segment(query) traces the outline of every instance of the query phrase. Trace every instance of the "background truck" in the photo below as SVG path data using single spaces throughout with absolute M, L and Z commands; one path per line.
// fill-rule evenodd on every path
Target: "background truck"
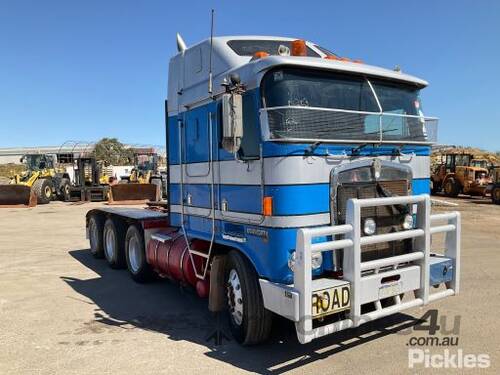
M 258 344 L 269 336 L 274 313 L 294 321 L 298 339 L 302 343 L 459 293 L 460 255 L 460 215 L 455 212 L 432 215 L 429 196 L 431 144 L 436 141 L 437 119 L 422 115 L 419 93 L 428 83 L 412 76 L 339 57 L 314 43 L 282 37 L 215 37 L 188 48 L 178 35 L 178 54 L 170 60 L 166 122 L 168 166 L 168 203 L 162 208 L 147 209 L 113 208 L 94 209 L 87 213 L 86 224 L 91 251 L 97 257 L 104 256 L 112 268 L 126 267 L 134 280 L 144 283 L 156 274 L 194 288 L 200 297 L 207 297 L 210 311 L 226 312 L 233 337 L 243 345 Z M 440 233 L 447 235 L 441 254 L 430 252 L 431 237 Z

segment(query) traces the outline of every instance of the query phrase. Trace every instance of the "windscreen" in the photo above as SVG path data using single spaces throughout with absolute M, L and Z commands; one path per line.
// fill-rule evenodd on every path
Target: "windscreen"
M 267 73 L 262 82 L 263 104 L 267 112 L 270 134 L 272 138 L 283 138 L 376 141 L 384 140 L 399 141 L 426 141 L 428 136 L 420 106 L 419 87 L 410 84 L 370 79 L 370 84 L 366 77 L 333 72 L 317 71 L 289 68 L 281 68 Z M 377 102 L 378 97 L 380 108 Z
M 42 160 L 42 155 L 26 155 L 26 163 L 29 169 L 32 170 L 37 170 L 45 168 L 45 162 L 46 161 Z

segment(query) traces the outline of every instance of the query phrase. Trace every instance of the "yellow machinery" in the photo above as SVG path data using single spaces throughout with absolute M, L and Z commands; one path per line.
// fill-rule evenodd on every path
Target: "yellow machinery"
M 489 176 L 488 163 L 487 159 L 475 159 L 472 154 L 462 153 L 449 153 L 442 156 L 441 164 L 436 167 L 431 175 L 431 191 L 434 194 L 443 190 L 445 195 L 451 197 L 456 197 L 459 193 L 475 196 L 483 196 L 491 180 Z
M 162 181 L 161 177 L 158 173 L 158 157 L 155 153 L 135 154 L 134 167 L 129 175 L 125 176 L 121 176 L 121 181 L 117 184 L 111 184 L 109 203 L 120 204 L 130 204 L 135 203 L 142 204 L 149 201 L 158 201 L 161 199 L 162 187 Z
M 54 197 L 65 198 L 69 193 L 70 183 L 70 179 L 68 174 L 55 168 L 55 156 L 44 154 L 27 154 L 20 159 L 26 165 L 26 171 L 11 178 L 9 185 L 0 185 L 0 206 L 22 205 L 33 206 L 33 194 L 36 198 L 36 203 L 41 204 L 48 204 Z

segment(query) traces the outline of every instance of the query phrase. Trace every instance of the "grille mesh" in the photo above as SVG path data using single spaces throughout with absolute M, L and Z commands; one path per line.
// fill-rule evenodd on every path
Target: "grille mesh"
M 377 225 L 377 234 L 383 234 L 392 232 L 402 230 L 401 224 L 405 213 L 400 212 L 396 206 L 362 207 L 361 214 L 361 226 L 365 218 L 373 218 Z M 337 189 L 337 194 L 336 217 L 339 224 L 345 223 L 347 200 L 351 198 L 371 198 L 382 197 L 377 190 L 376 184 L 371 181 L 366 183 L 350 183 L 339 185 Z M 366 261 L 405 254 L 411 250 L 411 240 L 397 241 L 367 245 L 362 246 L 361 253 L 362 261 Z M 380 184 L 384 190 L 395 196 L 403 196 L 408 194 L 407 180 L 398 180 L 396 181 L 381 181 Z

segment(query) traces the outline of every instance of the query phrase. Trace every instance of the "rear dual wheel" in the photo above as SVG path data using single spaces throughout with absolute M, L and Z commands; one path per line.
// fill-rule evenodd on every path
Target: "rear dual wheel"
M 88 231 L 90 246 L 90 250 L 92 255 L 96 258 L 101 258 L 104 256 L 103 243 L 103 218 L 97 215 L 93 215 L 89 218 L 88 227 Z
M 154 278 L 154 273 L 150 266 L 146 260 L 144 237 L 139 227 L 135 225 L 130 225 L 127 231 L 125 239 L 125 248 L 126 264 L 132 278 L 137 282 L 141 283 L 149 281 Z
M 93 256 L 97 258 L 105 257 L 109 265 L 114 269 L 127 267 L 133 279 L 138 282 L 145 282 L 154 279 L 154 272 L 146 260 L 145 248 L 143 232 L 138 225 L 130 225 L 127 229 L 125 224 L 121 220 L 105 219 L 99 215 L 92 215 L 89 219 L 88 226 L 90 246 L 90 250 Z
M 125 264 L 125 254 L 124 249 L 125 229 L 123 224 L 118 221 L 115 221 L 109 218 L 104 222 L 103 235 L 103 245 L 104 255 L 110 267 L 115 269 L 124 268 Z

